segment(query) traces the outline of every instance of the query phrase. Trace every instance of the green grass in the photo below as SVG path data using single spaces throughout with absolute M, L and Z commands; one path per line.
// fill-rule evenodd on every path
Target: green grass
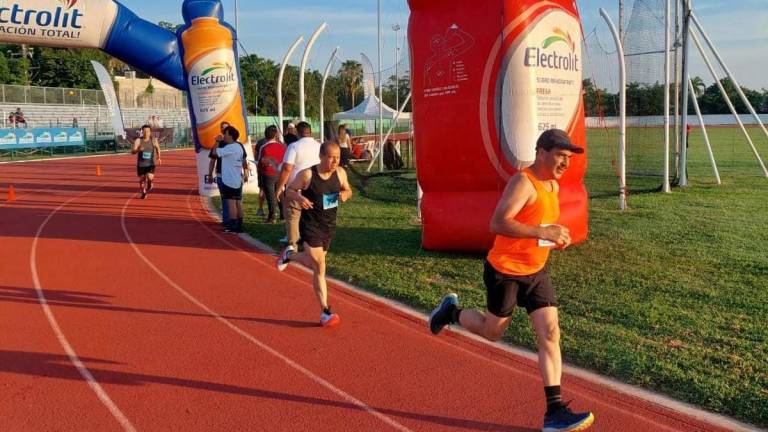
M 629 196 L 630 210 L 624 213 L 617 211 L 616 179 L 610 160 L 612 138 L 603 131 L 590 131 L 590 170 L 586 181 L 591 193 L 590 241 L 551 256 L 552 277 L 561 301 L 564 360 L 637 385 L 652 389 L 705 408 L 768 427 L 768 211 L 768 179 L 764 179 L 745 142 L 732 129 L 714 129 L 715 153 L 721 164 L 722 186 L 715 186 L 698 132 L 691 133 L 690 167 L 691 187 L 674 190 L 672 194 L 646 193 Z M 427 312 L 448 291 L 458 292 L 464 306 L 485 307 L 484 288 L 481 281 L 483 256 L 426 252 L 420 249 L 420 227 L 415 222 L 415 176 L 411 173 L 399 173 L 392 176 L 364 177 L 351 175 L 357 195 L 339 211 L 339 232 L 329 252 L 329 273 L 338 278 Z M 283 233 L 281 225 L 264 225 L 255 218 L 255 199 L 246 200 L 247 231 L 276 248 Z M 505 337 L 508 343 L 534 349 L 534 339 L 524 311 L 517 311 Z M 648 133 L 649 142 L 657 131 L 635 130 L 634 150 L 651 145 L 639 138 Z M 643 190 L 662 184 L 657 176 L 632 176 L 629 181 L 648 178 Z M 768 142 L 752 129 L 758 148 L 768 156 Z M 647 157 L 649 167 L 658 163 Z

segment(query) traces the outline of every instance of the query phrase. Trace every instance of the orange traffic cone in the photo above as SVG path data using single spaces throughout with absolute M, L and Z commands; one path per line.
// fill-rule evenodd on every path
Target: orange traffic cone
M 8 193 L 7 202 L 11 203 L 16 201 L 16 197 L 15 190 L 13 185 L 10 185 L 9 188 Z
M 97 165 L 96 170 L 96 176 L 101 176 L 101 169 L 100 165 Z

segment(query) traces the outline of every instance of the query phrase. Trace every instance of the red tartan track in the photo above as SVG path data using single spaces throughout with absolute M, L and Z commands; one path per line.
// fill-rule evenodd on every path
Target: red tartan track
M 166 152 L 151 198 L 143 201 L 136 198 L 135 160 L 125 155 L 0 165 L 0 393 L 0 431 L 383 431 L 540 431 L 544 401 L 536 363 L 510 351 L 449 330 L 435 338 L 426 328 L 424 318 L 339 285 L 330 286 L 331 303 L 342 318 L 342 325 L 328 330 L 317 326 L 318 310 L 308 274 L 292 266 L 283 274 L 273 269 L 274 256 L 254 249 L 238 237 L 222 235 L 197 197 L 192 153 Z M 613 389 L 567 372 L 563 384 L 565 399 L 574 399 L 573 407 L 595 412 L 594 431 L 717 431 L 729 429 Z M 15 186 L 17 202 L 6 203 L 8 183 Z M 94 175 L 99 164 L 103 175 Z

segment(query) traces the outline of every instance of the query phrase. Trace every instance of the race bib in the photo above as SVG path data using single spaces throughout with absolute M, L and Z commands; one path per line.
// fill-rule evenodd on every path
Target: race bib
M 339 193 L 323 194 L 323 210 L 333 209 L 338 207 L 339 203 Z
M 152 157 L 152 152 L 142 152 L 142 158 L 145 159 L 151 159 Z

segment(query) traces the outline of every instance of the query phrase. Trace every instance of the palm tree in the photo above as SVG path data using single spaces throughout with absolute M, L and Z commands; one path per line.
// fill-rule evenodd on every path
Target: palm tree
M 706 86 L 701 77 L 697 76 L 696 76 L 691 79 L 692 87 L 693 85 L 694 94 L 697 99 L 701 97 L 704 93 L 706 89 Z
M 355 60 L 348 60 L 343 63 L 339 72 L 342 81 L 345 88 L 351 97 L 352 104 L 351 108 L 354 108 L 355 104 L 355 93 L 362 82 L 362 78 L 363 72 L 361 63 Z

